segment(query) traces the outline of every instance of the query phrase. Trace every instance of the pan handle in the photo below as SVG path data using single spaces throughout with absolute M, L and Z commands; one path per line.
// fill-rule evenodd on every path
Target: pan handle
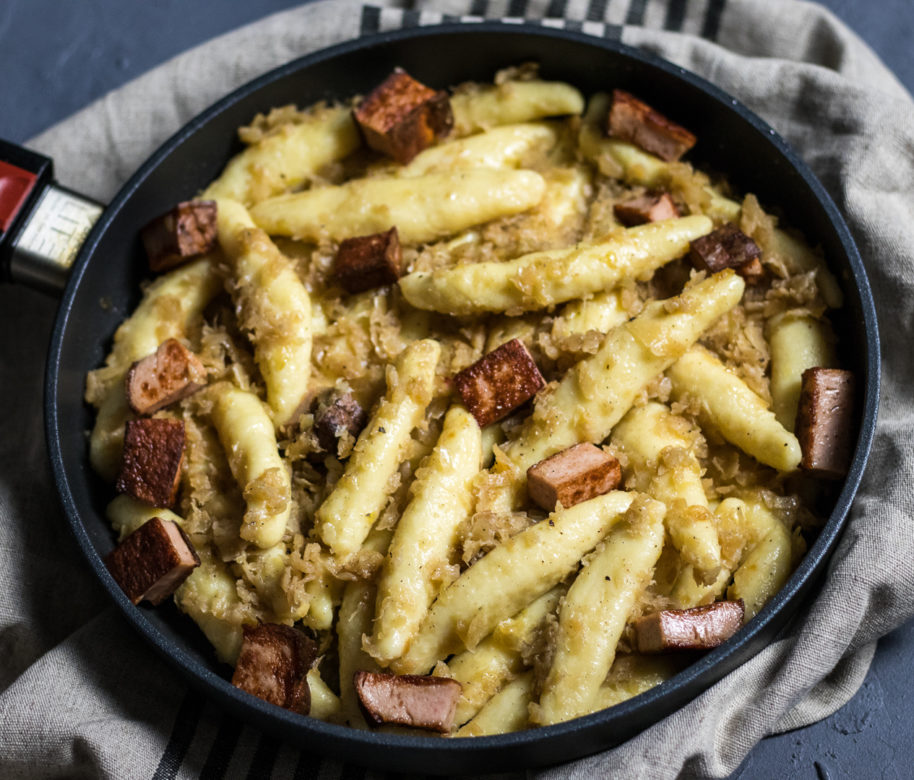
M 60 186 L 53 180 L 53 164 L 51 159 L 25 148 L 0 139 L 0 281 L 22 283 L 52 295 L 60 295 L 66 283 L 70 268 L 90 230 L 102 213 L 103 205 Z

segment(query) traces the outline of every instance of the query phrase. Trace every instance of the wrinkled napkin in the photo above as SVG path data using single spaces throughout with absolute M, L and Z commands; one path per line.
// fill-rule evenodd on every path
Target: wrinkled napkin
M 529 775 L 552 778 L 588 778 L 616 773 L 638 777 L 727 776 L 765 734 L 805 725 L 829 715 L 847 701 L 864 679 L 878 639 L 914 614 L 914 532 L 908 479 L 914 465 L 911 345 L 914 341 L 914 107 L 908 94 L 863 43 L 829 13 L 817 5 L 789 0 L 550 0 L 442 0 L 411 8 L 323 1 L 283 12 L 204 44 L 106 96 L 33 140 L 30 146 L 55 158 L 60 183 L 105 201 L 158 145 L 216 98 L 276 65 L 333 43 L 368 33 L 460 17 L 525 17 L 535 22 L 618 38 L 693 70 L 734 95 L 774 126 L 812 167 L 845 215 L 869 272 L 882 326 L 884 364 L 881 412 L 872 457 L 844 534 L 820 592 L 779 640 L 682 709 L 613 751 Z M 0 777 L 138 777 L 361 777 L 366 771 L 303 752 L 241 724 L 188 690 L 179 675 L 141 642 L 109 602 L 76 548 L 54 497 L 44 443 L 41 398 L 43 362 L 56 304 L 35 292 L 9 287 L 0 289 L 0 407 L 6 410 L 0 458 Z

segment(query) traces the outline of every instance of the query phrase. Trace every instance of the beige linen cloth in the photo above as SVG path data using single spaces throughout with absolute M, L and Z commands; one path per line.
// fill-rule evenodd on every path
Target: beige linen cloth
M 146 157 L 174 131 L 224 93 L 280 63 L 335 42 L 380 29 L 436 22 L 454 15 L 521 17 L 613 37 L 657 53 L 707 78 L 733 94 L 773 125 L 813 168 L 845 214 L 870 273 L 882 325 L 885 363 L 880 421 L 869 469 L 822 589 L 787 634 L 687 706 L 615 750 L 533 775 L 554 778 L 620 777 L 727 776 L 765 734 L 806 724 L 827 716 L 847 701 L 863 680 L 878 638 L 914 615 L 914 535 L 910 482 L 914 460 L 911 346 L 914 342 L 914 106 L 905 91 L 860 40 L 820 6 L 788 0 L 521 0 L 444 0 L 408 10 L 334 2 L 308 5 L 264 19 L 186 53 L 102 99 L 34 140 L 31 146 L 55 157 L 60 182 L 106 201 Z M 55 498 L 44 445 L 41 400 L 44 355 L 56 304 L 26 289 L 0 288 L 0 396 L 5 417 L 0 447 L 0 777 L 362 777 L 365 771 L 301 752 L 234 721 L 191 693 L 181 678 L 130 630 L 96 584 L 73 542 Z

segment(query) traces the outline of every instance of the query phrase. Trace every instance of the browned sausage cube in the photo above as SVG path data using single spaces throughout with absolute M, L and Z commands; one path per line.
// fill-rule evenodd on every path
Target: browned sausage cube
M 178 587 L 200 563 L 199 559 L 188 537 L 176 523 L 155 516 L 128 536 L 104 559 L 111 574 L 131 601 L 136 604 L 145 599 L 157 605 L 174 592 Z
M 583 443 L 573 446 L 535 464 L 527 470 L 528 495 L 537 505 L 549 512 L 553 511 L 558 503 L 567 508 L 615 489 L 621 481 L 621 467 L 618 460 L 591 443 Z
M 354 110 L 353 115 L 368 146 L 394 158 L 399 163 L 406 164 L 436 139 L 448 133 L 453 125 L 453 116 L 449 98 L 446 92 L 433 90 L 414 79 L 398 67 L 389 77 L 364 98 Z
M 311 699 L 307 675 L 317 656 L 317 648 L 315 643 L 299 630 L 285 625 L 267 623 L 256 626 L 243 626 L 243 641 L 232 679 L 233 685 L 272 704 L 302 714 L 309 714 Z
M 686 129 L 670 120 L 629 93 L 616 88 L 613 93 L 611 106 L 608 119 L 608 134 L 629 142 L 666 161 L 676 161 L 696 143 L 696 137 Z
M 734 268 L 749 281 L 757 281 L 764 272 L 760 260 L 761 250 L 752 239 L 732 224 L 728 223 L 716 230 L 691 242 L 689 257 L 694 268 L 712 273 L 716 273 L 726 268 Z
M 170 419 L 143 418 L 127 421 L 125 429 L 123 454 L 116 486 L 118 492 L 127 494 L 138 500 L 156 507 L 168 507 L 173 506 L 177 493 L 184 453 L 185 430 L 183 421 Z
M 141 238 L 147 254 L 150 268 L 153 272 L 161 272 L 172 268 L 212 250 L 217 243 L 217 206 L 215 201 L 188 201 L 177 204 L 173 209 L 148 223 L 141 231 Z
M 765 275 L 765 270 L 758 256 L 737 267 L 736 272 L 745 280 L 747 284 L 753 285 L 761 282 Z
M 314 414 L 313 429 L 319 444 L 323 450 L 334 455 L 338 454 L 339 441 L 347 434 L 356 439 L 367 421 L 366 413 L 350 393 L 344 393 L 332 390 L 318 398 Z
M 159 346 L 156 352 L 134 363 L 126 375 L 126 393 L 129 406 L 137 415 L 149 415 L 199 390 L 205 383 L 206 371 L 199 359 L 176 339 L 168 339 Z
M 668 192 L 649 192 L 642 195 L 613 205 L 615 215 L 625 226 L 632 226 L 657 221 L 678 218 L 680 213 Z
M 386 232 L 346 239 L 341 242 L 333 266 L 333 275 L 337 282 L 349 293 L 356 293 L 395 283 L 401 277 L 401 251 L 397 229 L 394 227 Z
M 709 605 L 682 610 L 666 610 L 646 615 L 634 623 L 638 651 L 642 653 L 656 653 L 677 650 L 703 650 L 717 647 L 733 635 L 742 625 L 745 610 L 742 600 L 716 602 Z
M 370 725 L 378 726 L 384 723 L 390 723 L 446 733 L 452 729 L 458 700 L 463 687 L 456 680 L 428 675 L 401 675 L 359 671 L 354 674 L 353 682 L 363 714 Z
M 532 356 L 520 340 L 514 339 L 497 348 L 454 376 L 454 383 L 466 407 L 481 427 L 500 420 L 529 399 L 544 386 L 545 382 Z
M 798 412 L 795 429 L 802 451 L 801 468 L 819 477 L 838 479 L 846 475 L 851 462 L 853 445 L 853 419 L 855 383 L 853 374 L 848 370 L 816 367 L 803 372 Z

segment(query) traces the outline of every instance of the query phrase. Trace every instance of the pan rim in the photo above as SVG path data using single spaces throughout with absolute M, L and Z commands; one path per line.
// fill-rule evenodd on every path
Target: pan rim
M 573 733 L 612 725 L 667 701 L 678 701 L 675 710 L 699 694 L 682 692 L 697 684 L 704 690 L 725 675 L 712 675 L 776 621 L 788 604 L 810 588 L 835 548 L 858 489 L 875 432 L 880 380 L 880 350 L 875 308 L 864 266 L 848 227 L 836 205 L 806 164 L 769 125 L 731 96 L 699 76 L 654 55 L 614 40 L 538 25 L 497 22 L 475 22 L 471 24 L 448 23 L 379 33 L 333 45 L 279 66 L 232 91 L 191 120 L 162 144 L 124 184 L 88 237 L 74 265 L 53 329 L 46 370 L 45 393 L 46 442 L 57 489 L 70 527 L 85 558 L 128 621 L 194 685 L 247 720 L 255 712 L 259 723 L 339 757 L 354 758 L 343 752 L 355 742 L 389 751 L 405 750 L 438 760 L 445 754 L 472 752 L 489 762 L 504 747 L 556 743 Z M 221 112 L 277 80 L 329 59 L 386 44 L 438 35 L 469 34 L 496 33 L 560 39 L 619 54 L 688 82 L 762 133 L 802 179 L 825 212 L 846 255 L 859 296 L 864 319 L 866 380 L 860 432 L 851 468 L 823 530 L 784 587 L 734 639 L 712 651 L 667 682 L 613 708 L 567 722 L 517 733 L 463 740 L 439 740 L 362 731 L 293 715 L 245 694 L 198 659 L 171 645 L 170 640 L 147 618 L 145 610 L 134 607 L 115 584 L 91 542 L 70 487 L 70 479 L 60 443 L 60 428 L 58 388 L 63 341 L 80 284 L 98 243 L 123 204 L 174 149 Z

